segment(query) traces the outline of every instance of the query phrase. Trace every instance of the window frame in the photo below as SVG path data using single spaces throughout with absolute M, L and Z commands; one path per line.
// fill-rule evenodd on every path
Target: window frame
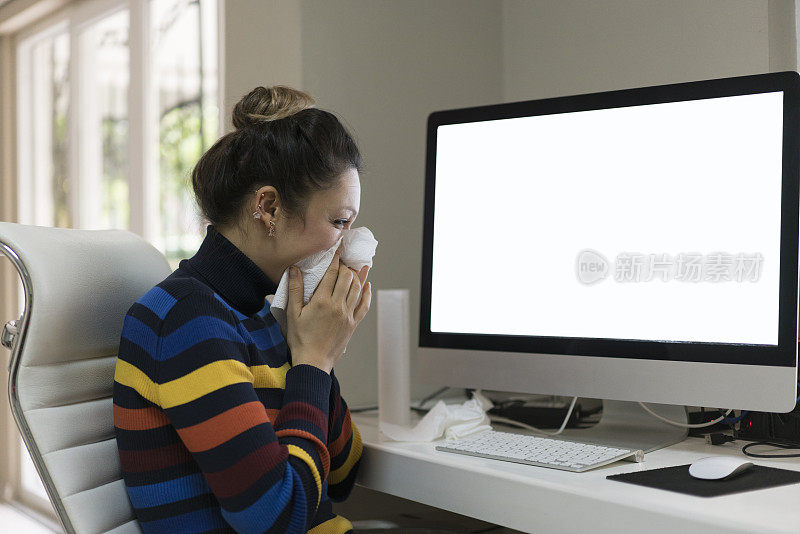
M 152 243 L 158 234 L 160 221 L 159 176 L 156 149 L 158 137 L 157 129 L 147 127 L 157 116 L 155 91 L 150 69 L 149 45 L 150 39 L 150 2 L 146 0 L 81 0 L 66 5 L 54 3 L 52 11 L 21 28 L 0 35 L 0 53 L 16 62 L 0 72 L 0 90 L 11 103 L 0 108 L 0 116 L 13 134 L 0 139 L 0 163 L 12 172 L 0 177 L 2 190 L 13 194 L 13 200 L 0 206 L 0 219 L 25 224 L 44 224 L 34 208 L 34 188 L 19 177 L 31 175 L 31 144 L 18 142 L 17 137 L 33 135 L 32 119 L 25 112 L 31 105 L 30 83 L 32 78 L 31 51 L 37 43 L 66 30 L 69 36 L 69 87 L 67 171 L 70 182 L 70 206 L 73 228 L 82 228 L 87 218 L 87 209 L 82 200 L 81 181 L 73 178 L 79 176 L 79 116 L 82 103 L 79 89 L 79 43 L 81 31 L 99 20 L 123 9 L 129 12 L 128 169 L 130 214 L 129 229 Z M 56 527 L 57 518 L 51 504 L 22 487 L 22 453 L 18 431 L 9 409 L 0 415 L 0 427 L 7 437 L 1 441 L 6 456 L 0 460 L 0 501 L 10 502 Z M 0 323 L 18 318 L 23 296 L 21 282 L 9 262 L 0 257 L 0 292 L 4 297 L 0 309 L 4 314 Z M 224 132 L 224 18 L 225 0 L 208 0 L 216 2 L 217 18 L 217 105 L 219 110 L 218 135 Z M 11 352 L 0 347 L 4 372 Z M 8 373 L 0 373 L 0 378 L 7 381 Z M 8 403 L 0 400 L 0 409 Z

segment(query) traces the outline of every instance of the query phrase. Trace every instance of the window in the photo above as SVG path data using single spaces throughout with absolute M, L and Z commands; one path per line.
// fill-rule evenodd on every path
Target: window
M 77 31 L 76 70 L 75 84 L 77 89 L 76 112 L 70 118 L 77 126 L 77 149 L 78 171 L 76 178 L 80 227 L 88 229 L 129 228 L 129 171 L 128 167 L 129 113 L 128 99 L 129 93 L 130 54 L 129 45 L 130 16 L 128 9 L 121 9 L 91 22 Z
M 198 248 L 204 236 L 204 228 L 197 214 L 191 186 L 190 173 L 199 156 L 220 136 L 217 70 L 217 49 L 211 36 L 216 36 L 217 6 L 212 2 L 197 2 L 193 0 L 151 0 L 151 28 L 154 68 L 153 74 L 156 88 L 156 109 L 158 114 L 159 152 L 158 157 L 160 221 L 156 243 L 175 267 L 180 259 L 191 256 Z
M 203 241 L 204 227 L 193 197 L 189 173 L 200 156 L 220 135 L 218 75 L 218 0 L 85 0 L 76 2 L 16 34 L 17 76 L 17 195 L 19 223 L 82 229 L 128 229 L 142 236 L 164 253 L 174 270 L 181 259 L 191 256 Z M 16 497 L 40 511 L 50 508 L 43 486 L 20 440 Z M 18 308 L 23 309 L 21 284 Z
M 204 237 L 204 227 L 193 197 L 189 173 L 200 156 L 220 135 L 218 76 L 218 0 L 82 1 L 48 26 L 30 31 L 20 39 L 18 49 L 18 180 L 19 223 L 90 229 L 126 228 L 143 236 L 166 255 L 174 269 L 180 260 L 193 254 Z
M 67 175 L 67 114 L 69 106 L 69 35 L 64 24 L 58 24 L 24 41 L 18 48 L 19 109 L 26 113 L 20 113 L 18 133 L 18 162 L 19 176 L 25 178 L 18 181 L 20 220 L 32 224 L 47 226 L 70 227 L 72 223 L 71 193 Z

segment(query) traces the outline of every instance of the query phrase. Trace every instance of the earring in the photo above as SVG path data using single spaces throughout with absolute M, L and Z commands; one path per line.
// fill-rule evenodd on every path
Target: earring
M 261 218 L 261 214 L 257 210 L 262 208 L 261 207 L 259 204 L 256 211 L 254 211 L 253 215 L 254 219 L 259 219 Z M 260 198 L 263 199 L 264 195 L 264 193 L 262 193 Z
M 273 221 L 269 221 L 269 225 L 270 225 L 268 236 L 272 238 L 275 234 L 275 224 Z

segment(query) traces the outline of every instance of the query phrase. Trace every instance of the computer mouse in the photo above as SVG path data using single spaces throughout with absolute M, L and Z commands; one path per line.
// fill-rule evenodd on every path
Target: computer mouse
M 697 460 L 690 465 L 689 472 L 692 477 L 700 479 L 713 480 L 719 480 L 731 478 L 752 468 L 753 464 L 745 459 L 734 456 L 715 456 L 711 457 L 705 457 Z

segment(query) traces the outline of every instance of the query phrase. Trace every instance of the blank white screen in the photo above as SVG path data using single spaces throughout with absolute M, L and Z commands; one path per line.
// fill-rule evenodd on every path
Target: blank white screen
M 782 91 L 758 94 L 438 126 L 437 141 L 431 310 L 431 332 L 439 332 L 762 344 L 777 345 L 782 148 Z M 763 258 L 758 281 L 692 282 L 654 279 L 648 282 L 621 282 L 613 279 L 616 254 L 760 253 Z M 586 248 L 596 251 L 608 258 L 612 272 L 607 279 L 587 286 L 576 277 L 577 254 Z

